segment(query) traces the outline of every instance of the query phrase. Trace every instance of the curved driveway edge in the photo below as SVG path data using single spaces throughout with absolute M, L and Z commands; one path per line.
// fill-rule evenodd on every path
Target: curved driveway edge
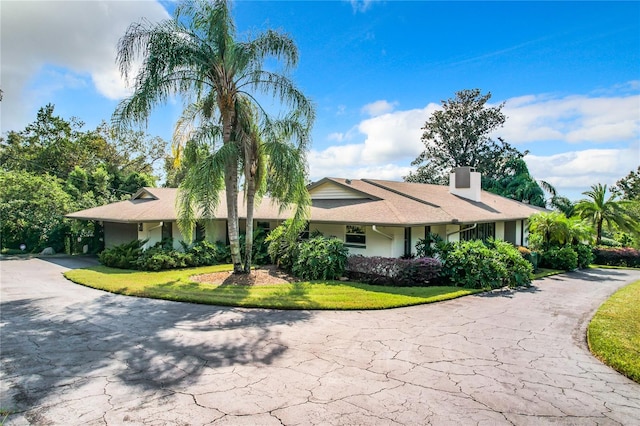
M 586 325 L 597 308 L 615 289 L 640 278 L 640 271 L 592 270 L 541 279 L 529 290 L 499 291 L 428 305 L 382 311 L 278 311 L 216 307 L 118 296 L 79 286 L 64 279 L 60 273 L 75 265 L 58 260 L 0 260 L 1 297 L 0 302 L 0 408 L 14 411 L 5 424 L 125 425 L 224 424 L 278 425 L 343 424 L 419 425 L 466 424 L 506 425 L 575 424 L 640 424 L 640 386 L 599 362 L 588 351 L 585 340 Z

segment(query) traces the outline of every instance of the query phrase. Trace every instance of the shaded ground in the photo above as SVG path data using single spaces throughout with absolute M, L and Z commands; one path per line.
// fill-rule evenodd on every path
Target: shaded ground
M 625 425 L 640 424 L 640 386 L 600 363 L 588 351 L 585 341 L 586 323 L 602 301 L 626 283 L 640 279 L 640 271 L 592 270 L 547 278 L 525 291 L 495 292 L 434 304 L 382 311 L 286 311 L 216 307 L 134 298 L 106 293 L 70 283 L 60 275 L 67 267 L 37 259 L 0 261 L 1 293 L 0 302 L 0 407 L 14 411 L 5 424 L 104 425 L 145 424 L 258 424 L 263 425 L 330 424 L 435 425 L 448 424 L 533 425 L 546 424 Z

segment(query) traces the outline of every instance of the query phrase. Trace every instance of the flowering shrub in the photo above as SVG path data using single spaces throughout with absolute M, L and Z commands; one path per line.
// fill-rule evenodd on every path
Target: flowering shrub
M 366 257 L 359 255 L 354 256 L 350 256 L 347 263 L 347 271 L 350 278 L 360 281 L 372 284 L 402 286 L 422 286 L 429 285 L 431 281 L 438 277 L 442 268 L 441 262 L 437 259 L 425 257 L 405 259 L 381 257 Z
M 640 267 L 640 250 L 632 248 L 612 248 L 598 247 L 593 249 L 593 253 L 595 258 L 593 263 L 603 265 L 619 266 L 628 267 Z

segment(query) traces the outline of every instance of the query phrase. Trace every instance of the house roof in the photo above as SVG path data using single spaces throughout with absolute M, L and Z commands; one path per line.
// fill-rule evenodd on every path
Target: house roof
M 369 179 L 352 180 L 339 178 L 325 178 L 308 186 L 312 200 L 311 222 L 398 226 L 416 226 L 455 223 L 489 222 L 524 219 L 544 209 L 482 191 L 481 202 L 476 202 L 451 194 L 448 186 Z M 176 205 L 177 189 L 169 188 L 142 188 L 129 200 L 114 203 L 69 214 L 69 218 L 129 223 L 163 221 L 173 221 L 177 219 Z M 256 206 L 254 216 L 256 220 L 284 220 L 290 216 L 291 209 L 281 211 L 277 205 L 266 198 Z M 226 218 L 226 201 L 223 192 L 214 217 L 222 219 Z M 241 193 L 238 199 L 240 218 L 246 218 L 245 204 Z

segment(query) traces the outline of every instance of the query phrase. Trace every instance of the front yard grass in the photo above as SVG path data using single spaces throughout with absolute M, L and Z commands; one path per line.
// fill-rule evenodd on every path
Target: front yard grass
M 594 355 L 608 365 L 636 382 L 640 383 L 640 302 L 640 281 L 636 281 L 619 290 L 600 307 L 589 325 L 587 335 L 589 347 Z
M 394 308 L 442 301 L 480 292 L 484 290 L 453 287 L 401 287 L 377 286 L 348 281 L 326 281 L 298 282 L 286 284 L 246 286 L 227 285 L 223 284 L 218 285 L 194 282 L 189 278 L 195 275 L 231 270 L 230 264 L 205 267 L 156 272 L 145 272 L 115 269 L 102 266 L 67 271 L 64 276 L 74 282 L 90 287 L 118 294 L 185 302 L 229 306 L 283 309 L 353 310 Z

